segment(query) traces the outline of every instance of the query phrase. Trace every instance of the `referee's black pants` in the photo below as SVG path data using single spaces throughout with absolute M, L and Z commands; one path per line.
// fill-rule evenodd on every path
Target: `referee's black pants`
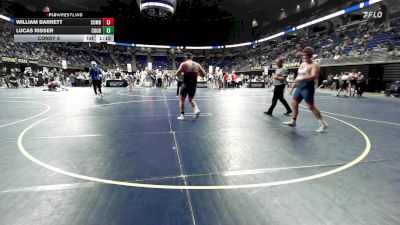
M 94 80 L 92 81 L 93 85 L 93 88 L 96 95 L 97 95 L 97 89 L 99 89 L 100 94 L 102 94 L 101 85 L 102 81 L 100 80 Z
M 272 104 L 268 110 L 267 113 L 271 115 L 276 105 L 278 100 L 283 104 L 286 109 L 288 113 L 292 112 L 292 111 L 286 100 L 284 98 L 284 93 L 285 85 L 277 85 L 279 86 L 275 86 L 274 91 L 272 102 Z

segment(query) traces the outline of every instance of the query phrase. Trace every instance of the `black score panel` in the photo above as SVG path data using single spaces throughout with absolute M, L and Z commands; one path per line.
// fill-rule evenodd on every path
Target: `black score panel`
M 207 81 L 198 81 L 197 84 L 197 88 L 207 88 Z
M 249 85 L 249 88 L 265 88 L 265 82 L 251 82 L 247 85 Z
M 14 35 L 15 34 L 103 34 L 103 27 L 99 26 L 100 27 L 80 26 L 71 26 L 49 27 L 41 27 L 37 26 L 39 27 L 15 27 Z M 112 34 L 111 32 L 108 34 Z
M 14 42 L 114 42 L 114 24 L 115 26 L 114 18 L 110 17 L 98 18 L 91 13 L 73 13 L 56 12 L 52 13 L 41 13 L 34 15 L 27 15 L 27 18 L 15 18 L 14 37 Z
M 121 80 L 107 80 L 106 85 L 106 87 L 126 87 L 127 85 L 127 81 Z

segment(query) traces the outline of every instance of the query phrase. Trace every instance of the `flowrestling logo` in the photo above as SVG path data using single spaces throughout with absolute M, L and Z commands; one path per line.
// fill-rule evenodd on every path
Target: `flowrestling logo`
M 368 19 L 372 18 L 375 19 L 382 18 L 383 16 L 383 12 L 381 11 L 365 11 L 363 12 L 364 16 L 364 19 Z

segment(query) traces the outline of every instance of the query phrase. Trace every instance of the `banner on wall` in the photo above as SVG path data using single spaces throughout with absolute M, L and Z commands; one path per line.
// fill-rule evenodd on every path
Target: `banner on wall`
M 66 60 L 62 60 L 62 69 L 67 69 L 67 61 Z
M 251 67 L 250 70 L 253 71 L 259 71 L 263 70 L 262 66 L 253 66 L 255 67 Z
M 38 64 L 38 61 L 36 60 L 32 60 L 16 58 L 8 57 L 1 57 L 0 60 L 1 62 L 8 63 L 25 64 Z
M 300 66 L 300 62 L 288 62 L 290 63 L 285 63 L 283 64 L 285 68 L 295 68 Z M 275 65 L 273 65 L 272 68 L 275 69 L 278 67 Z

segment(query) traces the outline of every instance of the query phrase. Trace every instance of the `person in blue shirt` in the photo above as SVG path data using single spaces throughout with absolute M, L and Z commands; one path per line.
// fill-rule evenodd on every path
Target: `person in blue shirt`
M 101 89 L 102 79 L 102 71 L 97 65 L 95 61 L 92 61 L 91 63 L 92 67 L 89 71 L 90 77 L 92 80 L 94 91 L 96 96 L 98 96 L 97 91 L 98 88 L 100 94 L 102 98 L 103 96 L 103 94 Z

